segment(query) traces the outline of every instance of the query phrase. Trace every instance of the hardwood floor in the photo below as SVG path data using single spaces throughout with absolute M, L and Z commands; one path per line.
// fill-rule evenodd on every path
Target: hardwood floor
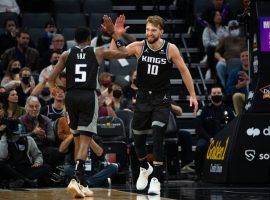
M 73 199 L 71 195 L 67 192 L 65 188 L 54 188 L 50 189 L 31 189 L 9 190 L 0 190 L 0 199 L 3 200 L 19 200 L 23 199 L 32 200 L 66 200 Z M 86 200 L 146 200 L 150 199 L 157 200 L 164 200 L 169 198 L 156 197 L 158 198 L 148 198 L 148 196 L 134 193 L 128 192 L 119 191 L 114 189 L 109 189 L 96 188 L 92 189 L 94 192 L 94 197 L 88 197 L 83 199 Z

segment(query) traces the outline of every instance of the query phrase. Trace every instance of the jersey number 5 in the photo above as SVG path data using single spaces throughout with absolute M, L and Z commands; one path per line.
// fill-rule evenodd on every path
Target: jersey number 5
M 154 65 L 148 64 L 148 67 L 147 74 L 156 75 L 158 74 L 158 70 L 159 66 L 158 65 Z
M 81 76 L 77 78 L 75 78 L 75 82 L 85 82 L 86 80 L 86 71 L 84 71 L 84 68 L 88 65 L 84 64 L 76 64 L 75 67 L 75 74 Z

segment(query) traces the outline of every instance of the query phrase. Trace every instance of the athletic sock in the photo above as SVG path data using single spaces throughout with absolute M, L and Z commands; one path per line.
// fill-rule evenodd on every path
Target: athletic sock
M 139 161 L 140 163 L 140 167 L 147 169 L 149 168 L 149 167 L 148 163 L 146 159 L 141 160 Z
M 162 171 L 163 165 L 155 165 L 154 163 L 153 176 L 154 177 L 156 178 L 160 181 Z
M 87 182 L 86 182 L 84 173 L 85 169 L 85 161 L 83 160 L 78 159 L 77 161 L 76 159 L 75 172 L 75 177 L 76 179 L 81 185 L 86 186 L 87 186 Z

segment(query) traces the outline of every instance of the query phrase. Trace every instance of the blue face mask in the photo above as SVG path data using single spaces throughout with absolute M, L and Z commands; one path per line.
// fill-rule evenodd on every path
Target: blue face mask
M 52 32 L 47 32 L 47 36 L 50 38 L 51 38 L 56 34 L 54 32 L 50 33 Z

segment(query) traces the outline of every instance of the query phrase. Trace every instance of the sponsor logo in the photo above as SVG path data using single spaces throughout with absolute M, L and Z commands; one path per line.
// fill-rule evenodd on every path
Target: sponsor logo
M 111 128 L 120 127 L 121 125 L 121 123 L 115 123 L 107 122 L 105 123 L 97 123 L 97 126 L 101 128 Z
M 246 132 L 248 136 L 255 137 L 260 135 L 261 133 L 260 129 L 252 127 L 250 128 L 248 128 Z M 262 133 L 264 134 L 262 135 L 269 136 L 270 136 L 270 126 L 266 127 L 268 128 L 263 129 Z
M 262 153 L 260 154 L 259 155 L 259 160 L 269 160 L 270 158 L 270 154 L 266 153 Z
M 163 49 L 158 53 L 161 54 L 166 54 L 166 53 Z
M 247 160 L 251 162 L 253 160 L 254 160 L 256 152 L 255 150 L 249 149 L 247 150 L 245 150 L 245 156 Z
M 270 85 L 268 85 L 266 86 L 259 89 L 259 90 L 263 95 L 263 99 L 270 99 Z
M 207 152 L 206 159 L 209 160 L 224 160 L 227 150 L 229 142 L 229 137 L 228 137 L 225 142 L 224 144 L 224 142 L 220 140 L 216 140 L 216 142 L 214 139 L 210 141 L 210 144 Z
M 251 162 L 252 161 L 256 158 L 256 151 L 253 149 L 247 149 L 249 150 L 245 150 L 245 156 L 247 160 Z M 259 154 L 258 155 L 258 159 L 262 161 L 265 160 L 269 160 L 270 158 L 270 154 L 268 153 L 261 153 Z
M 248 136 L 256 137 L 256 136 L 260 135 L 260 130 L 257 128 L 251 127 L 253 128 L 248 128 L 247 131 L 246 130 Z
M 222 173 L 223 169 L 223 168 L 224 167 L 219 164 L 212 164 L 211 162 L 210 167 L 210 173 Z

